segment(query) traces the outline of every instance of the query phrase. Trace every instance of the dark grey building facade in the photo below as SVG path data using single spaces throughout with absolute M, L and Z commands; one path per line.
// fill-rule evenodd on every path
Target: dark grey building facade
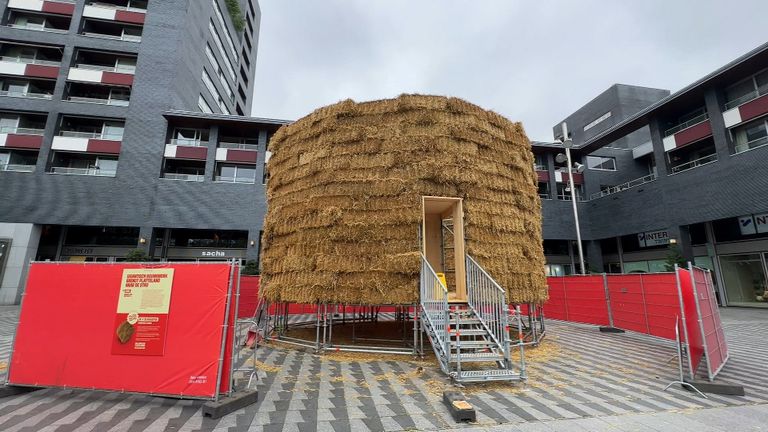
M 285 121 L 250 118 L 260 19 L 258 0 L 239 0 L 240 16 L 222 0 L 2 0 L 0 28 L 0 256 L 0 303 L 17 303 L 29 260 L 115 261 L 123 259 L 132 249 L 142 249 L 154 259 L 182 260 L 236 258 L 252 260 L 258 257 L 260 230 L 265 208 L 264 169 L 267 140 Z
M 675 244 L 685 259 L 715 271 L 721 301 L 729 305 L 768 306 L 768 120 L 768 47 L 767 43 L 674 94 L 664 90 L 615 85 L 566 119 L 574 144 L 573 157 L 587 168 L 574 179 L 581 199 L 577 204 L 588 270 L 599 272 L 645 272 L 664 271 L 671 244 Z M 565 164 L 557 164 L 554 159 L 563 149 L 557 142 L 535 144 L 540 193 L 543 198 L 545 249 L 550 275 L 576 272 L 575 233 Z M 555 140 L 560 139 L 561 130 L 559 122 L 553 129 Z

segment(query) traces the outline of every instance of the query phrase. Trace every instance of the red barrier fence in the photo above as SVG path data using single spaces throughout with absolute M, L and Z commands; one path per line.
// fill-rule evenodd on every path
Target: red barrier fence
M 225 310 L 236 289 L 236 273 L 240 267 L 232 263 L 174 263 L 152 264 L 128 263 L 32 263 L 30 268 L 8 372 L 8 385 L 78 388 L 202 398 L 217 398 L 217 391 L 229 392 L 232 346 L 227 347 L 222 362 Z M 227 339 L 232 345 L 232 321 L 230 317 Z M 230 316 L 234 318 L 235 304 L 229 303 Z
M 715 296 L 711 274 L 706 270 L 691 266 L 689 270 L 677 268 L 677 272 L 645 274 L 617 274 L 557 277 L 548 277 L 550 299 L 544 305 L 544 313 L 547 318 L 612 327 L 646 334 L 670 340 L 676 340 L 675 328 L 678 316 L 683 324 L 683 343 L 688 346 L 689 360 L 689 372 L 692 377 L 706 355 L 708 377 L 711 381 L 728 359 L 728 353 Z

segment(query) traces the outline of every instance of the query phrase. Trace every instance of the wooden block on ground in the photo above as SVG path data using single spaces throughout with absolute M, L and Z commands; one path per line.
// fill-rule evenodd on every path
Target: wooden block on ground
M 601 326 L 600 328 L 599 326 L 599 331 L 605 333 L 625 333 L 625 330 L 613 327 L 607 326 Z
M 699 381 L 686 379 L 685 382 L 692 385 L 697 389 L 703 393 L 744 396 L 745 392 L 743 386 L 736 384 L 719 382 Z M 693 391 L 687 386 L 682 386 L 688 390 Z
M 443 394 L 443 400 L 455 421 L 460 422 L 476 422 L 476 410 L 467 402 L 463 393 L 458 391 L 450 390 L 446 390 Z
M 257 398 L 258 393 L 255 391 L 239 391 L 235 392 L 230 396 L 225 396 L 219 399 L 219 401 L 210 401 L 204 404 L 202 408 L 203 417 L 209 417 L 216 419 L 224 416 L 235 411 L 257 402 L 258 396 Z

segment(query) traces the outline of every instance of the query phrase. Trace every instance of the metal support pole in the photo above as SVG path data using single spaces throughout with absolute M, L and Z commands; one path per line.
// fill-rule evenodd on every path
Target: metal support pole
M 524 353 L 524 339 L 522 331 L 522 326 L 521 311 L 519 305 L 515 309 L 517 314 L 518 326 L 519 351 L 520 353 L 520 370 L 521 368 L 520 376 L 522 380 L 527 379 L 526 370 L 525 358 Z
M 320 326 L 321 328 L 320 319 L 321 315 L 320 308 L 320 303 L 318 302 L 316 306 L 316 347 L 315 352 L 319 354 L 320 348 Z
M 567 166 L 569 181 L 569 185 L 571 196 L 577 240 L 577 245 L 578 249 L 581 274 L 586 274 L 584 262 L 584 258 L 582 244 L 576 196 L 573 175 L 573 169 L 570 148 L 572 146 L 572 142 L 568 136 L 567 123 L 562 122 L 563 142 L 567 159 Z
M 219 401 L 219 395 L 221 387 L 221 381 L 223 370 L 225 349 L 226 347 L 227 331 L 229 323 L 230 306 L 232 294 L 234 271 L 235 266 L 233 260 L 231 263 L 228 288 L 226 293 L 225 314 L 223 326 L 222 339 L 216 379 L 215 397 L 215 401 Z
M 228 395 L 231 395 L 235 386 L 234 371 L 235 369 L 236 359 L 239 355 L 240 350 L 238 348 L 239 344 L 237 343 L 239 330 L 238 325 L 239 300 L 240 294 L 240 286 L 241 278 L 240 265 L 238 262 L 237 267 L 237 286 L 235 292 L 234 319 L 233 326 L 233 333 L 232 350 L 230 370 L 230 385 Z
M 418 345 L 417 341 L 418 337 L 418 319 L 416 305 L 414 305 L 413 308 L 413 312 L 412 316 L 413 322 L 413 354 L 415 357 L 418 353 Z
M 642 298 L 644 315 L 645 318 L 647 334 L 651 334 L 650 328 L 650 324 L 648 315 L 647 304 L 645 294 L 643 278 L 643 274 L 641 272 L 639 275 L 640 282 L 640 286 Z
M 605 296 L 606 303 L 609 322 L 609 326 L 612 328 L 614 327 L 614 323 L 610 298 L 610 294 L 608 284 L 607 278 L 607 274 L 603 272 L 603 280 Z

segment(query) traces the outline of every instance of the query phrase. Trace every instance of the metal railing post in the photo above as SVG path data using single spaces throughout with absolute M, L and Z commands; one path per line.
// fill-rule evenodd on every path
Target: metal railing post
M 606 303 L 609 322 L 609 326 L 614 329 L 614 322 L 612 312 L 610 293 L 608 285 L 607 274 L 603 272 L 603 280 L 605 296 Z

